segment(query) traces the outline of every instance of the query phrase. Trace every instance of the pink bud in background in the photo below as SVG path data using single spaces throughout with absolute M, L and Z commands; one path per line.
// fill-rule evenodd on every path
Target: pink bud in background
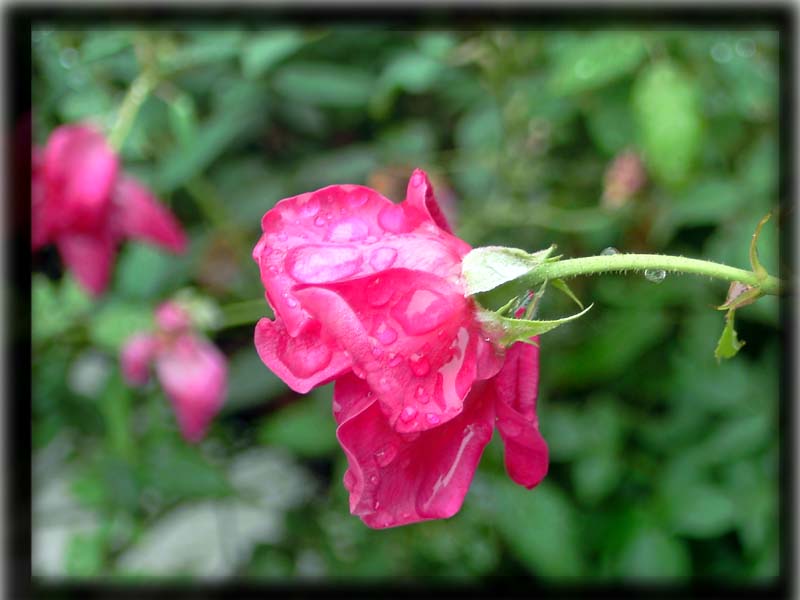
M 123 375 L 130 385 L 141 386 L 148 381 L 150 364 L 154 363 L 157 378 L 173 405 L 182 434 L 187 441 L 196 442 L 203 438 L 210 422 L 219 411 L 225 399 L 227 384 L 227 366 L 225 358 L 218 348 L 191 328 L 191 318 L 185 310 L 174 302 L 166 302 L 156 309 L 157 332 L 152 334 L 144 333 L 135 334 L 124 345 L 120 356 Z
M 625 205 L 646 183 L 646 174 L 644 166 L 640 158 L 636 152 L 629 150 L 618 155 L 606 170 L 604 181 L 603 205 L 608 208 L 618 209 Z
M 34 148 L 32 154 L 32 249 L 36 250 L 50 242 L 56 245 L 66 268 L 72 271 L 79 283 L 94 295 L 100 295 L 107 286 L 118 244 L 125 238 L 136 239 L 161 246 L 173 252 L 183 252 L 186 243 L 185 236 L 179 222 L 145 187 L 120 172 L 118 157 L 100 132 L 88 124 L 63 125 L 54 130 L 44 148 Z

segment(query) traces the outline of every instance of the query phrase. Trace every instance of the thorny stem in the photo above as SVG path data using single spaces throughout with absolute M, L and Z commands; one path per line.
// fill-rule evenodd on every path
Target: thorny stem
M 703 275 L 733 282 L 736 281 L 760 288 L 763 293 L 769 295 L 779 295 L 782 284 L 778 278 L 768 275 L 762 279 L 753 272 L 713 262 L 683 257 L 652 254 L 621 254 L 605 255 L 546 262 L 538 266 L 525 278 L 527 283 L 532 286 L 547 280 L 618 271 L 634 271 L 659 270 Z

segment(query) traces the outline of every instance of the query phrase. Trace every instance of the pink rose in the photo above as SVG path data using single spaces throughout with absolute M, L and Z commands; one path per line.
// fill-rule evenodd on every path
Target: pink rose
M 263 234 L 253 251 L 275 320 L 261 319 L 255 329 L 255 344 L 262 361 L 298 393 L 335 379 L 334 414 L 338 424 L 337 436 L 350 462 L 344 483 L 350 492 L 351 511 L 373 527 L 386 527 L 451 516 L 459 510 L 496 420 L 506 443 L 506 463 L 512 479 L 530 488 L 537 484 L 547 471 L 547 448 L 538 431 L 535 409 L 539 349 L 517 343 L 505 353 L 481 326 L 474 301 L 465 295 L 460 262 L 471 246 L 454 236 L 439 208 L 426 173 L 417 169 L 411 176 L 405 202 L 397 205 L 367 187 L 340 184 L 282 200 L 262 218 Z
M 149 368 L 151 363 L 155 363 L 156 375 L 175 409 L 182 434 L 189 441 L 196 442 L 203 438 L 209 423 L 221 408 L 226 394 L 227 376 L 227 367 L 224 355 L 210 342 L 191 330 L 191 320 L 188 314 L 176 303 L 168 302 L 161 305 L 156 312 L 156 320 L 159 330 L 156 334 L 137 333 L 127 341 L 121 353 L 121 363 L 123 376 L 130 385 L 139 386 L 146 384 L 149 379 Z
M 117 246 L 123 238 L 140 239 L 163 247 L 174 252 L 181 252 L 185 248 L 186 240 L 179 222 L 143 185 L 120 172 L 117 157 L 100 133 L 89 124 L 63 125 L 52 132 L 45 148 L 34 148 L 32 155 L 32 249 L 36 250 L 49 243 L 55 243 L 65 265 L 85 288 L 95 295 L 101 294 L 107 286 Z

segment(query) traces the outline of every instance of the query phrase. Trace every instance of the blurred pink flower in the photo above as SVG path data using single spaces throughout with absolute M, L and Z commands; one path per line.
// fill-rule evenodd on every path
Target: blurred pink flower
M 416 169 L 408 184 L 405 203 L 395 204 L 368 187 L 340 184 L 282 200 L 262 218 L 263 234 L 253 252 L 275 320 L 261 319 L 255 329 L 255 344 L 262 361 L 296 391 L 302 392 L 335 379 L 333 412 L 338 425 L 337 436 L 350 464 L 344 482 L 350 493 L 350 510 L 371 527 L 387 527 L 452 516 L 459 510 L 496 421 L 505 442 L 507 468 L 512 479 L 530 488 L 537 484 L 547 471 L 547 448 L 538 431 L 535 409 L 539 349 L 516 343 L 506 353 L 481 326 L 474 301 L 465 295 L 461 263 L 471 246 L 454 236 L 437 202 L 427 174 Z
M 227 367 L 224 355 L 214 345 L 191 329 L 191 318 L 182 307 L 173 302 L 166 302 L 156 310 L 157 333 L 136 333 L 126 342 L 121 353 L 121 365 L 124 378 L 132 387 L 146 384 L 149 379 L 149 364 L 154 363 L 157 377 L 174 407 L 182 434 L 189 441 L 196 442 L 203 438 L 210 422 L 220 409 L 225 399 L 227 382 Z
M 65 265 L 82 285 L 94 295 L 100 295 L 107 287 L 117 246 L 125 238 L 138 239 L 161 246 L 173 252 L 182 252 L 187 244 L 181 225 L 168 209 L 158 202 L 148 189 L 120 171 L 118 158 L 101 134 L 90 124 L 63 125 L 53 131 L 44 148 L 34 148 L 32 154 L 32 249 L 36 250 L 49 243 L 55 243 Z

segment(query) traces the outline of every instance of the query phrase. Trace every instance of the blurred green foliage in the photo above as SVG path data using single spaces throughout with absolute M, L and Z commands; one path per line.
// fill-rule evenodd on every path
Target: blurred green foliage
M 770 31 L 401 31 L 344 27 L 251 31 L 33 30 L 34 139 L 40 144 L 58 124 L 88 118 L 110 129 L 127 89 L 145 67 L 159 73 L 159 82 L 140 110 L 122 150 L 125 168 L 149 184 L 184 222 L 191 240 L 189 253 L 177 258 L 134 243 L 122 248 L 109 292 L 97 302 L 87 298 L 51 256 L 37 259 L 33 281 L 34 574 L 41 576 L 189 577 L 238 576 L 260 579 L 426 577 L 468 579 L 493 574 L 526 574 L 552 581 L 768 581 L 778 574 L 779 345 L 777 303 L 770 297 L 737 312 L 737 330 L 747 344 L 735 359 L 718 365 L 712 354 L 723 325 L 724 284 L 674 275 L 657 285 L 637 276 L 578 279 L 570 284 L 580 298 L 596 303 L 590 315 L 543 337 L 539 423 L 551 450 L 551 470 L 543 484 L 528 492 L 505 477 L 499 440 L 489 446 L 461 512 L 451 520 L 372 532 L 350 514 L 342 479 L 346 461 L 336 442 L 328 386 L 299 398 L 263 366 L 252 348 L 252 325 L 266 304 L 245 325 L 209 331 L 230 360 L 230 398 L 206 440 L 193 447 L 182 442 L 167 400 L 154 382 L 140 392 L 123 386 L 116 357 L 124 337 L 149 325 L 154 305 L 185 288 L 231 317 L 229 304 L 263 297 L 258 272 L 250 257 L 262 214 L 281 198 L 335 183 L 365 183 L 400 201 L 413 166 L 427 169 L 458 232 L 474 246 L 496 244 L 539 250 L 554 242 L 566 257 L 600 253 L 605 248 L 689 255 L 746 267 L 749 237 L 760 218 L 778 204 L 778 36 Z M 603 202 L 604 174 L 614 157 L 629 149 L 641 155 L 648 183 L 613 207 Z M 771 273 L 779 268 L 774 220 L 761 235 L 761 258 Z M 569 300 L 549 293 L 541 318 L 569 314 Z

